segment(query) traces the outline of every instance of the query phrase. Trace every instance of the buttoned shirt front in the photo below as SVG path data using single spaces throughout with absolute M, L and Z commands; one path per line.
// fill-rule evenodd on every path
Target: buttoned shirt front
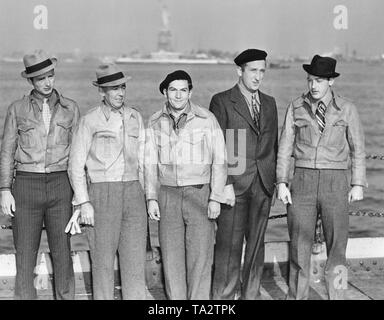
M 7 111 L 5 122 L 0 158 L 0 189 L 10 189 L 12 184 L 15 169 L 18 171 L 24 171 L 36 173 L 47 173 L 67 170 L 68 164 L 68 158 L 73 129 L 76 125 L 79 118 L 79 109 L 75 101 L 64 97 L 54 90 L 48 102 L 51 108 L 52 112 L 49 131 L 47 133 L 42 116 L 42 101 L 38 95 L 33 91 L 28 95 L 10 105 Z
M 133 108 L 124 105 L 121 109 L 114 109 L 104 103 L 92 109 L 80 119 L 79 125 L 75 131 L 70 153 L 68 170 L 69 176 L 75 195 L 73 204 L 76 205 L 89 201 L 87 186 L 86 173 L 91 183 L 104 182 L 127 181 L 139 180 L 143 186 L 143 165 L 145 134 L 145 130 L 142 118 L 139 112 Z

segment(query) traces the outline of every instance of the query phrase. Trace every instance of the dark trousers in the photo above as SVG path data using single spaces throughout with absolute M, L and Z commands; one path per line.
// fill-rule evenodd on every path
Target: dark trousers
M 218 228 L 216 238 L 214 265 L 214 273 L 212 291 L 212 298 L 216 300 L 227 299 L 234 299 L 236 292 L 241 291 L 241 299 L 248 300 L 260 299 L 260 283 L 262 275 L 264 263 L 264 235 L 266 230 L 271 204 L 272 198 L 268 196 L 257 173 L 254 181 L 245 193 L 236 197 L 236 202 L 234 207 L 222 205 L 222 211 L 218 219 Z M 246 241 L 244 260 L 244 264 L 241 278 L 241 262 L 244 239 L 244 236 Z
M 208 218 L 208 204 L 210 191 L 208 183 L 199 188 L 195 186 L 174 187 L 161 186 L 159 195 L 160 219 L 159 239 L 162 256 L 166 292 L 169 299 L 174 300 L 184 300 L 188 299 L 197 300 L 209 300 L 211 283 L 211 274 L 213 259 L 215 224 L 214 220 Z
M 138 181 L 129 181 L 127 182 L 111 182 L 91 183 L 89 189 L 89 196 L 95 212 L 95 223 L 93 228 L 87 228 L 87 233 L 90 249 L 92 266 L 93 296 L 95 300 L 114 300 L 114 264 L 116 253 L 118 253 L 122 293 L 122 299 L 146 299 L 145 283 L 146 244 L 147 228 L 147 215 L 143 189 Z
M 35 299 L 37 295 L 34 285 L 34 273 L 43 225 L 44 224 L 46 229 L 51 258 L 53 263 L 54 285 L 55 299 L 74 299 L 75 287 L 73 264 L 70 249 L 70 236 L 64 230 L 72 214 L 72 207 L 71 202 L 73 194 L 66 171 L 45 174 L 35 173 L 17 172 L 13 188 L 13 194 L 15 199 L 16 209 L 15 216 L 12 220 L 13 234 L 16 251 L 16 267 L 17 271 L 15 285 L 15 299 Z
M 343 299 L 346 288 L 342 287 L 337 279 L 346 278 L 346 259 L 345 255 L 348 238 L 349 219 L 348 214 L 348 198 L 349 184 L 346 170 L 336 170 L 296 168 L 291 187 L 292 205 L 288 205 L 288 227 L 290 238 L 290 255 L 289 288 L 287 299 L 308 299 L 310 275 L 310 265 L 311 251 L 315 230 L 317 213 L 321 212 L 321 216 L 328 257 L 325 269 L 326 283 L 330 299 Z

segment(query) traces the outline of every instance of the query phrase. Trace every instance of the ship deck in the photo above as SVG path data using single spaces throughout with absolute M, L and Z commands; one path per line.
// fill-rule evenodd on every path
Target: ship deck
M 384 256 L 376 248 L 384 248 L 384 238 L 359 238 L 357 239 L 350 239 L 347 251 L 348 270 L 346 300 L 384 300 Z M 288 258 L 288 242 L 272 242 L 266 244 L 265 266 L 261 284 L 262 300 L 285 300 L 288 289 L 287 282 Z M 156 247 L 147 252 L 146 278 L 147 286 L 147 300 L 166 300 L 164 288 L 160 254 L 160 248 Z M 73 257 L 76 282 L 76 300 L 92 300 L 90 264 L 88 251 L 73 252 Z M 309 300 L 328 300 L 324 277 L 324 268 L 326 260 L 325 247 L 320 254 L 312 255 L 311 262 L 311 275 Z M 52 288 L 52 267 L 48 253 L 40 253 L 36 272 L 35 284 L 38 289 L 38 300 L 54 300 Z M 15 268 L 13 254 L 0 256 L 0 300 L 8 300 L 13 298 Z M 116 258 L 115 265 L 115 300 L 121 300 L 121 294 L 119 278 L 118 262 Z

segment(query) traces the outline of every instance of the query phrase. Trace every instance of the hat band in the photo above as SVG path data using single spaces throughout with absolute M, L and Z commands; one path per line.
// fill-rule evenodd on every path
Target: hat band
M 99 78 L 98 77 L 97 83 L 99 84 L 103 84 L 114 81 L 124 78 L 124 74 L 121 72 L 120 72 L 110 75 Z
M 52 65 L 52 61 L 49 59 L 48 59 L 44 61 L 34 65 L 25 68 L 27 74 L 33 73 L 45 68 L 51 65 Z

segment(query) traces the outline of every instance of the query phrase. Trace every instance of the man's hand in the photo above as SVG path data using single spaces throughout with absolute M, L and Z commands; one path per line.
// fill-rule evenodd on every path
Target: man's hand
M 363 198 L 363 187 L 358 185 L 354 185 L 350 191 L 349 190 L 348 197 L 348 202 L 350 203 L 356 201 L 362 200 Z
M 220 212 L 221 206 L 219 202 L 212 200 L 210 200 L 208 204 L 208 218 L 211 219 L 216 219 L 220 214 Z
M 78 222 L 80 213 L 81 212 L 80 208 L 77 208 L 73 213 L 71 218 L 68 223 L 65 229 L 65 233 L 71 232 L 70 233 L 71 235 L 78 234 L 76 233 L 81 233 L 81 229 Z
M 285 183 L 279 183 L 277 186 L 277 191 L 278 193 L 277 198 L 282 201 L 285 205 L 289 203 L 290 204 L 292 204 L 291 194 L 288 188 Z
M 229 184 L 224 187 L 224 192 L 225 204 L 226 204 L 233 207 L 235 204 L 235 195 L 234 191 L 233 184 Z
M 150 219 L 158 221 L 160 220 L 160 212 L 158 202 L 159 201 L 155 200 L 151 199 L 153 200 L 148 200 L 147 204 L 148 208 L 147 207 L 148 214 L 150 218 Z
M 80 221 L 81 223 L 89 225 L 94 226 L 94 209 L 91 203 L 90 202 L 86 202 L 86 203 L 81 204 L 81 209 L 80 207 L 81 213 L 81 217 Z
M 0 204 L 2 213 L 9 216 L 14 217 L 13 211 L 14 213 L 16 209 L 15 202 L 14 198 L 10 190 L 2 190 L 0 193 L 1 194 L 0 198 L 1 196 Z

